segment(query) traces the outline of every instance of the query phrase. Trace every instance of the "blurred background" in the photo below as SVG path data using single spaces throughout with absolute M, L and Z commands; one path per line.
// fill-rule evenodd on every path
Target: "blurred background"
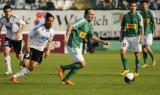
M 126 0 L 112 0 L 112 2 L 110 3 L 106 2 L 110 0 L 0 0 L 0 8 L 2 9 L 4 5 L 9 4 L 10 6 L 11 4 L 13 8 L 19 10 L 40 10 L 38 9 L 43 10 L 81 10 L 85 9 L 89 7 L 94 9 L 97 10 L 116 10 L 114 9 L 122 10 L 126 10 L 128 9 Z M 150 3 L 150 7 L 152 10 L 156 10 L 160 9 L 160 0 L 151 0 Z M 142 8 L 141 7 L 140 3 L 138 3 L 138 9 Z
M 66 52 L 63 42 L 64 37 L 66 29 L 68 23 L 72 22 L 77 19 L 83 17 L 84 11 L 87 8 L 92 8 L 95 10 L 95 14 L 96 14 L 92 23 L 93 23 L 93 31 L 95 35 L 102 39 L 106 40 L 110 40 L 111 43 L 109 47 L 104 46 L 93 41 L 89 39 L 85 39 L 83 44 L 82 47 L 86 49 L 82 52 L 87 52 L 94 53 L 96 49 L 97 50 L 109 50 L 118 51 L 120 47 L 120 42 L 118 41 L 120 26 L 121 20 L 123 16 L 127 11 L 128 13 L 128 3 L 124 0 L 0 0 L 0 16 L 3 16 L 3 10 L 4 5 L 8 4 L 11 5 L 14 10 L 14 14 L 21 18 L 25 21 L 27 25 L 26 30 L 23 34 L 27 34 L 34 26 L 38 24 L 43 23 L 45 12 L 51 12 L 55 17 L 55 21 L 54 26 L 55 30 L 56 28 L 57 34 L 54 38 L 53 43 L 57 43 L 53 46 L 54 51 L 59 53 L 63 53 Z M 159 37 L 155 39 L 157 41 L 154 41 L 153 45 L 153 49 L 155 50 L 159 50 L 159 46 L 160 30 L 160 0 L 150 0 L 150 9 L 154 11 L 156 18 L 158 29 L 158 33 Z M 138 11 L 142 9 L 140 2 L 137 2 L 138 7 Z M 3 29 L 2 33 L 5 33 L 5 29 Z M 1 39 L 3 43 L 3 38 L 1 36 Z

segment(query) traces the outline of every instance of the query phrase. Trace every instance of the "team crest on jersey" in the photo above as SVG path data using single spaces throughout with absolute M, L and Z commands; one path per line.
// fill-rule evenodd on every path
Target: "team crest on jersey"
M 86 33 L 82 31 L 81 31 L 79 36 L 82 38 L 86 38 L 85 37 L 87 33 Z

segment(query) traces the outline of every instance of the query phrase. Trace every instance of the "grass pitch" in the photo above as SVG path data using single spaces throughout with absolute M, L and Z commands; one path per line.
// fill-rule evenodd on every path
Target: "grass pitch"
M 154 95 L 159 95 L 160 91 L 160 55 L 157 53 L 155 54 L 157 63 L 155 67 L 150 66 L 150 67 L 145 68 L 141 68 L 140 75 L 139 77 L 136 77 L 135 83 L 131 84 L 126 84 L 123 80 L 123 76 L 120 75 L 120 74 L 122 70 L 122 66 L 119 53 L 117 52 L 99 51 L 101 52 L 97 52 L 94 54 L 85 54 L 85 58 L 87 62 L 87 66 L 83 69 L 79 70 L 77 73 L 71 80 L 77 84 L 74 86 L 70 86 L 62 85 L 61 82 L 58 77 L 57 72 L 57 68 L 58 64 L 68 64 L 72 63 L 70 57 L 66 54 L 52 54 L 46 59 L 44 59 L 42 64 L 34 71 L 24 77 L 21 77 L 17 79 L 21 82 L 18 84 L 14 84 L 9 81 L 10 76 L 6 76 L 2 74 L 5 72 L 5 66 L 3 62 L 3 57 L 1 53 L 0 58 L 1 62 L 0 67 L 0 95 Z M 132 53 L 128 53 L 127 56 L 129 63 L 130 61 L 129 66 L 132 71 L 134 71 L 134 57 Z M 14 73 L 18 71 L 19 71 L 20 68 L 16 59 L 14 55 L 12 55 L 12 64 Z M 150 58 L 149 60 L 149 64 L 151 62 Z

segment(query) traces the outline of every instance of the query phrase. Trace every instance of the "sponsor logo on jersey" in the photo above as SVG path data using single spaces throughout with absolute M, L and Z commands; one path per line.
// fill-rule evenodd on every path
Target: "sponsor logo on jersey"
M 87 33 L 86 33 L 82 31 L 81 31 L 79 36 L 82 38 L 86 38 L 85 37 Z
M 126 28 L 130 28 L 135 29 L 139 26 L 136 24 L 128 24 L 128 23 L 125 25 Z

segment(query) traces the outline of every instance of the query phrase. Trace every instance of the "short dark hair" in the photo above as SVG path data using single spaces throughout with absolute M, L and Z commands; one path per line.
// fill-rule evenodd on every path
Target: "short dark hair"
M 12 11 L 12 7 L 10 5 L 6 5 L 3 7 L 3 11 L 5 11 L 7 9 L 11 9 Z
M 150 0 L 142 0 L 139 2 L 144 3 L 150 3 Z
M 94 10 L 91 8 L 87 8 L 86 10 L 85 8 L 84 17 L 86 17 L 86 15 L 87 15 L 89 10 Z
M 55 18 L 51 13 L 47 12 L 45 16 L 45 20 L 48 20 L 49 17 L 53 17 L 53 20 Z

